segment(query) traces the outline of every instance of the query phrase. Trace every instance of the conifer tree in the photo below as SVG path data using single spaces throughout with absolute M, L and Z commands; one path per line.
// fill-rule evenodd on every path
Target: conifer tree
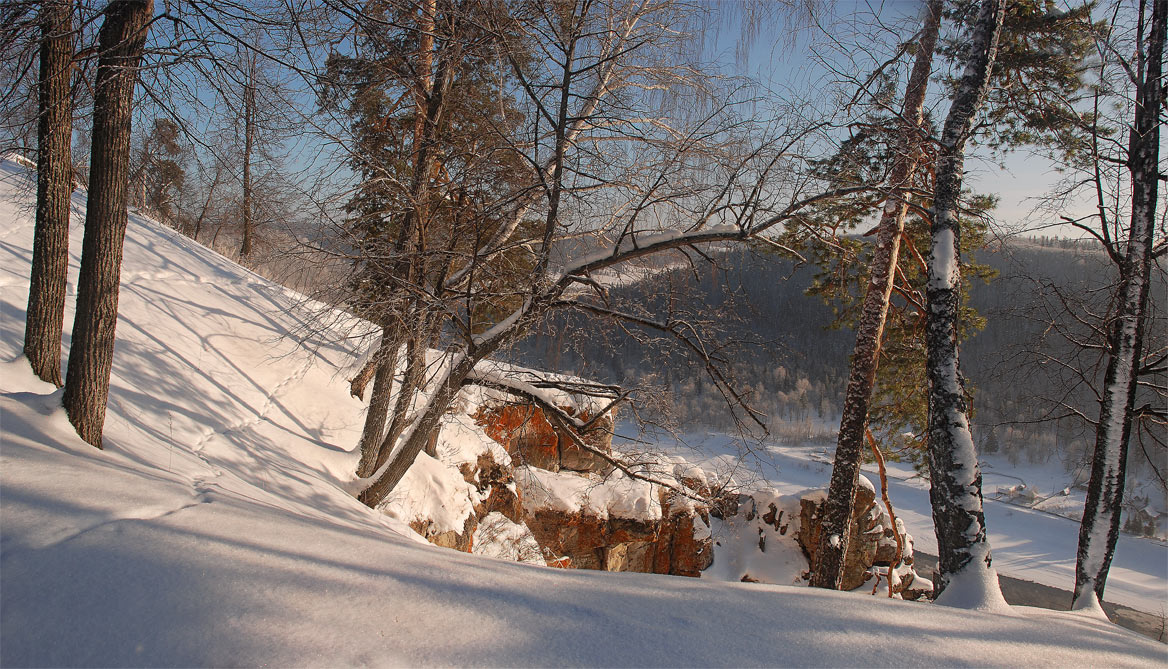
M 810 582 L 814 586 L 839 589 L 844 570 L 844 561 L 851 533 L 849 529 L 867 428 L 868 405 L 875 380 L 881 341 L 892 291 L 895 284 L 900 242 L 908 209 L 909 193 L 920 158 L 923 140 L 924 100 L 941 19 L 941 1 L 932 0 L 928 5 L 900 116 L 901 127 L 889 179 L 891 185 L 876 232 L 877 238 L 858 327 L 827 500 L 821 512 L 823 527 Z

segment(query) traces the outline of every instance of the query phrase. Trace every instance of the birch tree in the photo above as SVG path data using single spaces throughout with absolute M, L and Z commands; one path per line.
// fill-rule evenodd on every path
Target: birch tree
M 857 338 L 827 508 L 833 530 L 823 535 L 822 555 L 828 556 L 827 575 L 816 570 L 812 582 L 830 588 L 830 575 L 842 556 L 841 544 L 827 541 L 834 535 L 846 538 L 844 505 L 854 494 L 854 481 L 864 449 L 863 436 L 865 427 L 899 447 L 900 454 L 914 460 L 924 455 L 928 399 L 917 390 L 925 385 L 925 366 L 918 334 L 925 310 L 923 264 L 915 250 L 929 245 L 917 234 L 923 221 L 927 238 L 929 223 L 914 215 L 906 231 L 903 213 L 898 228 L 910 251 L 905 263 L 885 265 L 883 235 L 888 235 L 889 213 L 886 209 L 879 225 L 866 235 L 878 235 L 871 267 L 865 272 L 850 268 L 851 254 L 830 253 L 812 291 L 846 307 L 839 321 L 854 324 Z M 1083 62 L 1089 49 L 1090 7 L 1084 6 L 1056 12 L 1039 2 L 1023 0 L 1007 6 L 981 123 L 975 125 L 977 142 L 993 152 L 1064 141 L 1077 116 L 1051 101 L 1081 101 Z M 905 149 L 880 140 L 888 117 L 866 118 L 843 151 L 828 164 L 829 170 L 862 170 L 887 152 L 901 161 Z M 962 195 L 960 250 L 965 251 L 981 247 L 994 198 L 967 192 Z M 930 144 L 922 169 L 925 173 L 916 185 L 896 176 L 901 163 L 893 163 L 892 181 L 899 186 L 905 206 L 919 213 L 929 206 L 933 156 Z M 861 199 L 859 203 L 830 204 L 825 213 L 858 226 L 872 206 Z M 961 298 L 956 337 L 961 341 L 986 322 Z M 964 295 L 972 279 L 989 280 L 993 271 L 966 258 L 961 261 L 960 293 Z M 960 34 L 973 18 L 973 2 L 950 3 L 945 14 Z M 887 307 L 877 316 L 877 305 L 888 305 L 888 297 L 873 291 L 882 275 L 889 290 L 894 290 L 906 306 L 886 322 Z M 950 36 L 937 48 L 941 57 L 963 62 L 970 43 Z M 839 245 L 848 251 L 862 247 L 860 242 L 844 239 Z M 852 296 L 856 288 L 867 295 L 856 310 Z M 870 335 L 879 321 L 886 343 Z M 879 100 L 885 88 L 872 83 L 873 97 Z M 891 119 L 905 124 L 906 111 Z M 861 346 L 861 342 L 876 342 L 876 347 Z M 877 354 L 882 364 L 877 375 Z M 918 198 L 910 205 L 906 196 Z M 931 134 L 932 128 L 917 131 Z
M 1130 126 L 1124 164 L 1130 176 L 1130 221 L 1126 245 L 1119 260 L 1119 292 L 1107 342 L 1107 369 L 1103 385 L 1088 492 L 1079 534 L 1073 607 L 1099 610 L 1119 532 L 1127 463 L 1145 334 L 1144 328 L 1153 259 L 1166 253 L 1164 242 L 1154 247 L 1159 183 L 1164 178 L 1159 161 L 1161 115 L 1163 108 L 1163 56 L 1168 18 L 1168 0 L 1153 0 L 1139 3 L 1134 62 L 1118 52 L 1112 52 L 1129 78 L 1134 94 L 1134 119 Z M 1099 210 L 1102 233 L 1096 233 L 1113 256 L 1119 256 L 1120 248 L 1107 235 L 1106 208 Z M 1110 51 L 1114 46 L 1104 41 L 1103 48 Z
M 934 591 L 940 596 L 952 583 L 959 586 L 949 600 L 978 607 L 1003 602 L 992 565 L 983 509 L 980 469 L 970 428 L 957 347 L 957 322 L 960 299 L 960 227 L 957 220 L 957 205 L 962 186 L 965 146 L 971 134 L 977 113 L 987 94 L 1005 10 L 1005 0 L 983 0 L 971 29 L 966 65 L 955 90 L 940 139 L 932 220 L 932 246 L 928 260 L 926 341 L 928 350 L 929 407 L 928 452 L 932 514 L 938 542 L 939 572 Z

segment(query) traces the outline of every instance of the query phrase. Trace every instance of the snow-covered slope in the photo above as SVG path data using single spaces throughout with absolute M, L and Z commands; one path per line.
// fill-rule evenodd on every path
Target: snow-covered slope
M 997 615 L 802 588 L 723 583 L 652 575 L 567 571 L 522 565 L 430 547 L 398 523 L 359 504 L 348 492 L 362 407 L 348 395 L 342 372 L 353 356 L 334 336 L 308 337 L 315 306 L 157 225 L 132 217 L 128 238 L 105 452 L 77 439 L 59 407 L 59 393 L 34 379 L 20 355 L 32 230 L 25 172 L 8 161 L 0 168 L 0 361 L 0 419 L 0 665 L 170 666 L 441 665 L 736 665 L 1163 665 L 1166 648 L 1089 616 L 1024 609 Z M 80 218 L 71 239 L 75 255 L 80 249 Z
M 985 508 L 995 567 L 999 574 L 1066 590 L 1073 587 L 1079 524 L 1072 519 L 987 497 Z M 1162 617 L 1168 609 L 1168 548 L 1163 541 L 1120 534 L 1105 593 L 1105 600 Z M 821 446 L 791 446 L 769 443 L 755 449 L 754 457 L 764 461 L 762 481 L 785 494 L 794 494 L 808 488 L 825 487 L 831 472 L 831 455 Z M 915 549 L 935 556 L 937 552 L 927 481 L 916 475 L 907 463 L 888 462 L 889 492 L 898 517 L 915 539 Z M 682 453 L 711 471 L 729 470 L 738 462 L 738 448 L 729 436 L 717 434 L 687 434 L 686 445 L 666 446 L 667 450 Z M 1017 482 L 1008 474 L 1019 470 L 996 468 L 983 466 L 987 496 L 1002 482 Z M 1031 482 L 1044 473 L 1035 467 L 1023 472 Z M 872 481 L 879 481 L 875 464 L 863 468 Z M 694 453 L 694 448 L 706 454 L 701 460 Z

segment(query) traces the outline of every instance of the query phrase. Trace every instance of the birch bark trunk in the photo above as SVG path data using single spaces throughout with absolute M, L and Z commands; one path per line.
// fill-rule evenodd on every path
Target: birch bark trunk
M 1073 608 L 1099 608 L 1119 533 L 1126 474 L 1127 454 L 1132 425 L 1139 363 L 1142 351 L 1144 318 L 1147 308 L 1158 192 L 1159 148 L 1159 117 L 1163 103 L 1163 55 L 1168 19 L 1168 0 L 1152 0 L 1152 12 L 1147 46 L 1141 81 L 1137 81 L 1137 100 L 1134 123 L 1129 140 L 1128 161 L 1132 190 L 1131 222 L 1127 247 L 1120 275 L 1119 309 L 1109 339 L 1109 356 L 1088 490 L 1078 544 Z
M 933 584 L 937 596 L 959 577 L 963 584 L 960 605 L 975 606 L 1004 604 L 991 562 L 991 554 L 985 526 L 980 468 L 968 420 L 963 378 L 960 373 L 957 340 L 957 322 L 960 304 L 960 226 L 956 215 L 963 179 L 964 151 L 976 114 L 987 94 L 1004 16 L 1005 0 L 983 0 L 972 30 L 968 60 L 955 92 L 940 141 L 931 232 L 932 246 L 928 261 L 926 346 L 929 389 L 928 462 L 931 482 L 930 495 L 939 555 L 939 573 Z

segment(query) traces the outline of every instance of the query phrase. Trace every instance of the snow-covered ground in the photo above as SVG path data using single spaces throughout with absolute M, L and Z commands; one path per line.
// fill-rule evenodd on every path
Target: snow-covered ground
M 1073 519 L 999 500 L 986 499 L 985 508 L 994 564 L 1000 574 L 1067 590 L 1073 589 L 1079 524 Z M 737 479 L 748 480 L 752 475 L 786 495 L 812 487 L 824 487 L 831 474 L 831 454 L 827 446 L 752 445 L 753 454 L 744 459 L 749 469 L 744 472 L 739 445 L 728 436 L 716 434 L 689 434 L 667 450 L 681 453 L 710 470 L 734 471 Z M 1168 604 L 1168 547 L 1161 541 L 1121 534 L 1106 588 L 1105 600 L 1164 617 Z M 915 475 L 910 465 L 888 462 L 889 495 L 898 516 L 915 539 L 915 549 L 936 556 L 937 548 L 932 522 L 927 481 Z M 986 496 L 1000 487 L 1017 484 L 1019 474 L 1033 486 L 1065 480 L 1051 467 L 1030 466 L 1017 471 L 999 458 L 991 458 L 984 473 Z M 877 466 L 865 465 L 864 472 L 874 484 L 879 485 Z M 703 456 L 694 456 L 695 447 Z
M 1167 648 L 1087 615 L 1018 608 L 1002 615 L 803 588 L 714 582 L 665 576 L 555 570 L 432 548 L 394 519 L 365 508 L 350 495 L 362 406 L 349 396 L 345 373 L 356 355 L 339 337 L 346 323 L 318 324 L 318 308 L 160 226 L 132 217 L 128 237 L 104 452 L 80 442 L 59 407 L 59 392 L 35 380 L 20 355 L 33 225 L 24 169 L 0 163 L 0 361 L 0 559 L 0 666 L 602 665 L 607 666 L 906 665 L 1163 666 Z M 84 197 L 78 194 L 71 243 L 75 278 Z

